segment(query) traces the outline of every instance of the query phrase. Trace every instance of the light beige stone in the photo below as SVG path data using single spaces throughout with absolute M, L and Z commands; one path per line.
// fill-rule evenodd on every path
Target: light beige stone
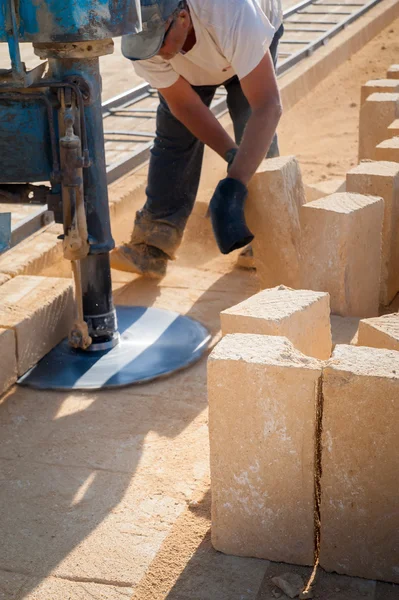
M 380 303 L 387 306 L 399 291 L 399 245 L 398 241 L 399 221 L 399 164 L 392 162 L 364 162 L 347 173 L 347 191 L 382 197 L 384 201 L 384 214 L 382 236 L 382 246 Z
M 223 336 L 230 333 L 244 333 L 270 335 L 286 337 L 298 350 L 309 356 L 321 359 L 330 358 L 332 346 L 330 323 L 330 312 L 329 297 L 327 293 L 304 290 L 294 290 L 281 286 L 275 288 L 264 290 L 237 305 L 222 312 L 220 316 Z
M 19 276 L 0 286 L 0 328 L 13 330 L 16 336 L 18 371 L 19 377 L 36 363 L 59 342 L 68 334 L 74 315 L 74 308 L 72 284 L 70 280 L 59 278 L 49 278 L 30 276 Z
M 249 195 L 246 204 L 246 217 L 249 227 L 255 236 L 253 244 L 255 264 L 262 288 L 268 288 L 282 284 L 295 288 L 300 287 L 300 268 L 301 258 L 299 209 L 305 202 L 305 195 L 299 166 L 295 158 L 290 156 L 264 160 L 249 186 Z
M 17 364 L 16 345 L 15 332 L 7 329 L 0 329 L 0 395 L 10 387 L 17 379 Z
M 399 64 L 394 64 L 390 66 L 387 71 L 387 78 L 394 79 L 399 79 Z
M 396 137 L 399 136 L 399 119 L 395 119 L 388 127 L 387 130 L 388 134 L 388 138 L 392 137 Z
M 397 118 L 399 118 L 399 93 L 375 93 L 370 95 L 361 107 L 360 111 L 359 132 L 359 161 L 364 159 L 379 160 L 384 160 L 376 156 L 375 147 L 387 137 L 386 129 Z
M 399 80 L 392 78 L 385 79 L 370 80 L 361 87 L 361 100 L 360 104 L 363 105 L 366 100 L 371 94 L 376 93 L 395 93 L 399 92 Z
M 313 184 L 304 184 L 304 188 L 305 192 L 306 202 L 310 202 L 321 198 L 334 193 L 346 191 L 345 180 L 339 179 L 332 179 L 323 181 Z
M 7 281 L 11 280 L 10 279 L 10 276 L 3 273 L 0 273 L 0 285 L 1 285 Z
M 315 410 L 322 363 L 297 351 L 285 337 L 244 334 L 233 334 L 225 336 L 212 352 L 208 361 L 208 385 L 212 502 L 212 543 L 217 550 L 230 554 L 263 558 L 296 564 L 311 565 L 313 560 L 314 540 L 313 487 Z
M 399 428 L 397 415 L 399 398 L 399 352 L 352 346 L 337 346 L 323 373 L 323 396 L 324 400 L 322 441 L 321 518 L 322 523 L 320 565 L 326 570 L 348 575 L 399 583 L 399 540 L 398 517 L 399 513 L 398 484 L 399 457 L 397 447 Z
M 0 273 L 13 277 L 20 275 L 37 275 L 44 269 L 48 267 L 62 258 L 62 241 L 57 238 L 62 232 L 62 226 L 58 225 L 52 225 L 45 230 L 36 233 L 9 250 L 4 254 L 0 256 Z
M 329 292 L 331 311 L 341 316 L 371 317 L 378 315 L 381 260 L 381 240 L 383 213 L 383 199 L 346 192 L 332 195 L 305 205 L 301 210 L 303 257 L 303 288 Z
M 375 153 L 375 160 L 382 161 L 391 161 L 399 163 L 399 136 L 395 136 L 397 137 L 390 138 L 383 141 L 376 146 Z
M 399 313 L 394 313 L 375 318 L 361 320 L 359 326 L 358 345 L 399 351 Z

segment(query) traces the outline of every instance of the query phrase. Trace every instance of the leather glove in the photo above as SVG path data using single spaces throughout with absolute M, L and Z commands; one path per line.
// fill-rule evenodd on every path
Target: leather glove
M 246 186 L 241 182 L 235 179 L 228 177 L 220 181 L 214 193 L 209 206 L 214 235 L 219 248 L 222 254 L 227 254 L 235 250 L 246 246 L 255 238 L 246 225 L 244 213 L 244 205 L 248 192 Z

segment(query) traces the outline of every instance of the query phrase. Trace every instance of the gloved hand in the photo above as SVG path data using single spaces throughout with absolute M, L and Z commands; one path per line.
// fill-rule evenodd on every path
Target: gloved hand
M 221 253 L 226 254 L 247 245 L 255 238 L 246 225 L 244 213 L 244 205 L 248 192 L 246 187 L 241 181 L 228 177 L 220 181 L 214 193 L 209 206 L 214 235 Z

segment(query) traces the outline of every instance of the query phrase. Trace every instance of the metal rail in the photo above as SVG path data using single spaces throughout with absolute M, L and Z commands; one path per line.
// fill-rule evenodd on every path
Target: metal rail
M 289 37 L 284 37 L 280 40 L 279 63 L 276 74 L 280 76 L 327 43 L 330 39 L 381 1 L 382 0 L 370 0 L 366 2 L 354 1 L 348 2 L 336 0 L 303 0 L 283 12 L 285 31 L 289 33 Z M 119 160 L 110 163 L 107 167 L 107 182 L 111 183 L 127 173 L 139 167 L 148 160 L 153 141 L 143 142 L 143 138 L 154 137 L 156 108 L 139 105 L 143 102 L 156 97 L 157 92 L 149 85 L 144 83 L 103 103 L 103 115 L 106 126 L 108 117 L 126 118 L 128 115 L 135 119 L 152 118 L 152 131 L 128 130 L 123 131 L 122 127 L 105 129 L 106 149 L 112 141 L 125 142 L 128 148 Z M 215 116 L 220 117 L 227 111 L 226 94 L 219 88 L 216 98 L 211 107 Z M 138 146 L 134 149 L 134 139 Z

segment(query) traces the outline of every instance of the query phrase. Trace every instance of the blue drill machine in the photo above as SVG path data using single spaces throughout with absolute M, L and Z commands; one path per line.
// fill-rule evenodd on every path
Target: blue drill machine
M 48 207 L 64 227 L 63 243 L 64 257 L 71 261 L 74 273 L 77 316 L 69 337 L 45 357 L 36 367 L 21 378 L 20 383 L 40 388 L 58 389 L 114 387 L 148 380 L 174 371 L 195 361 L 207 347 L 210 334 L 198 323 L 172 312 L 140 307 L 113 307 L 109 253 L 114 246 L 110 225 L 102 117 L 99 57 L 113 52 L 113 37 L 141 31 L 139 0 L 1 0 L 0 42 L 7 42 L 12 68 L 0 69 L 0 194 L 21 198 L 45 194 Z M 20 42 L 31 42 L 36 55 L 45 61 L 28 72 L 20 55 Z M 35 187 L 35 182 L 49 182 Z

